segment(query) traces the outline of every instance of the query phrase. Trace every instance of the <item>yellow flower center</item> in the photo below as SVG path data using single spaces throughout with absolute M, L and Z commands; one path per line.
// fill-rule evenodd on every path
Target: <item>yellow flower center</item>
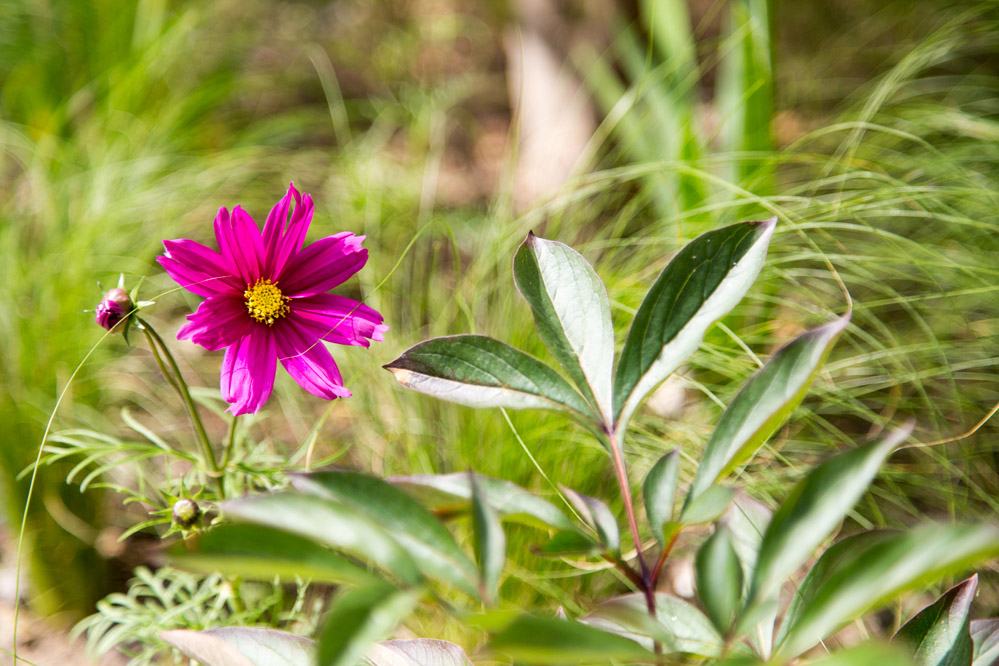
M 278 319 L 288 314 L 289 310 L 288 304 L 290 299 L 284 296 L 276 284 L 269 279 L 260 278 L 252 287 L 248 287 L 244 292 L 245 303 L 249 314 L 255 320 L 270 326 Z

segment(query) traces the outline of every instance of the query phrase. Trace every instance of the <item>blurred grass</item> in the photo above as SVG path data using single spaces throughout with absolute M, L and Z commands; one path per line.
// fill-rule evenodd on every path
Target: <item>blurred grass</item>
M 305 439 L 318 414 L 328 413 L 316 456 L 350 447 L 347 461 L 378 474 L 449 472 L 471 468 L 550 493 L 520 445 L 519 436 L 551 478 L 619 504 L 603 451 L 585 434 L 555 414 L 477 412 L 401 391 L 379 366 L 427 336 L 469 332 L 488 334 L 549 359 L 512 282 L 511 256 L 529 229 L 581 250 L 608 284 L 620 343 L 639 300 L 673 251 L 701 231 L 751 215 L 782 217 L 760 284 L 683 370 L 683 406 L 665 418 L 646 409 L 631 428 L 629 450 L 634 481 L 663 452 L 682 445 L 688 478 L 721 408 L 763 356 L 802 329 L 843 311 L 846 302 L 828 266 L 832 264 L 854 298 L 854 322 L 803 408 L 746 474 L 760 498 L 772 497 L 828 449 L 862 440 L 891 421 L 915 415 L 922 442 L 964 432 L 999 399 L 996 371 L 999 355 L 999 112 L 995 98 L 999 18 L 991 6 L 963 5 L 918 24 L 886 28 L 902 10 L 877 12 L 865 31 L 895 40 L 897 51 L 877 59 L 839 32 L 840 48 L 818 58 L 860 53 L 853 61 L 825 62 L 824 76 L 850 71 L 851 100 L 829 99 L 820 79 L 793 85 L 783 78 L 805 60 L 790 37 L 768 48 L 775 74 L 745 75 L 747 53 L 760 52 L 759 28 L 781 35 L 782 21 L 802 21 L 799 7 L 742 30 L 760 4 L 722 26 L 725 3 L 697 3 L 686 31 L 646 9 L 606 54 L 576 54 L 600 82 L 591 89 L 607 116 L 596 139 L 594 168 L 551 200 L 514 219 L 503 182 L 508 115 L 498 33 L 509 12 L 504 5 L 339 2 L 328 4 L 111 2 L 69 3 L 63 12 L 29 0 L 6 0 L 0 36 L 2 95 L 0 249 L 4 287 L 0 297 L 0 421 L 13 424 L 0 437 L 7 526 L 18 522 L 25 488 L 12 477 L 32 460 L 55 394 L 101 332 L 84 311 L 100 298 L 93 281 L 147 275 L 146 296 L 172 288 L 153 263 L 160 239 L 181 236 L 211 242 L 210 221 L 217 206 L 241 204 L 260 222 L 291 180 L 317 200 L 311 240 L 345 229 L 368 235 L 369 265 L 347 289 L 381 311 L 392 329 L 385 343 L 365 349 L 333 349 L 355 398 L 326 405 L 305 395 L 285 376 L 254 433 L 259 440 L 293 445 Z M 974 436 L 945 446 L 899 453 L 856 520 L 865 524 L 913 522 L 925 516 L 967 519 L 999 515 L 999 425 L 991 422 Z M 43 612 L 85 612 L 109 584 L 93 545 L 102 526 L 126 521 L 114 496 L 81 495 L 49 468 L 32 513 L 33 601 Z M 145 353 L 114 339 L 78 379 L 58 422 L 102 427 L 125 401 L 182 438 L 187 427 L 181 411 L 158 404 L 156 372 Z M 611 576 L 578 575 L 560 562 L 541 563 L 527 549 L 540 535 L 521 529 L 511 534 L 512 572 L 502 597 L 515 606 L 563 604 L 571 613 L 617 584 Z M 216 387 L 220 356 L 177 342 L 195 384 Z M 708 127 L 713 97 L 738 99 L 771 88 L 750 114 L 722 114 L 731 131 Z M 150 314 L 163 331 L 174 329 L 199 299 L 172 292 Z M 428 612 L 413 629 L 452 639 L 461 630 Z M 72 535 L 50 517 L 59 503 L 91 529 Z

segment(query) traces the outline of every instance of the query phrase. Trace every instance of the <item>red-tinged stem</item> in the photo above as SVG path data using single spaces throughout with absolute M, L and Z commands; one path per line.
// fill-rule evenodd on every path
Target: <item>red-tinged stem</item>
M 661 554 L 653 568 L 651 574 L 650 582 L 653 589 L 657 587 L 662 568 L 666 561 L 676 541 L 679 534 L 679 530 L 674 531 L 666 545 L 662 550 Z
M 624 459 L 615 432 L 608 433 L 608 438 L 614 462 L 618 482 L 624 501 L 627 516 L 635 547 L 640 570 L 642 583 L 641 588 L 645 596 L 649 613 L 653 618 L 657 617 L 654 588 L 651 584 L 650 573 L 645 561 L 634 508 Z

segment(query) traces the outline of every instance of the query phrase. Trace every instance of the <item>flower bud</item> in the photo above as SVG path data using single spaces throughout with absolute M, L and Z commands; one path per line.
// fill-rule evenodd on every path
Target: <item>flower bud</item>
M 201 516 L 201 511 L 197 503 L 190 499 L 183 498 L 176 501 L 172 508 L 172 519 L 175 524 L 183 529 L 190 529 L 197 523 Z
M 95 322 L 104 328 L 116 332 L 122 331 L 123 327 L 113 328 L 134 309 L 132 302 L 127 292 L 121 288 L 113 288 L 107 292 L 96 310 Z

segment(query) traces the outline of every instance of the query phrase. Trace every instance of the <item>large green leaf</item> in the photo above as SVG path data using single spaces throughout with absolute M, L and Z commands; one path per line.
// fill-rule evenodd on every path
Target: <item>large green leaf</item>
M 299 490 L 345 504 L 386 530 L 405 549 L 416 564 L 425 574 L 450 583 L 474 595 L 478 594 L 476 566 L 459 547 L 451 534 L 437 518 L 402 490 L 383 480 L 358 473 L 341 470 L 330 470 L 307 474 L 292 474 L 292 484 Z
M 474 335 L 458 335 L 427 340 L 405 351 L 402 356 L 385 366 L 403 386 L 442 399 L 474 407 L 541 408 L 569 411 L 593 420 L 592 411 L 582 396 L 551 368 L 523 352 L 489 337 Z
M 723 634 L 727 632 L 731 626 L 742 597 L 743 587 L 743 571 L 737 555 L 734 549 L 730 533 L 726 526 L 719 525 L 698 551 L 695 560 L 695 575 L 699 597 L 716 628 Z
M 606 547 L 596 541 L 592 538 L 576 530 L 559 531 L 546 543 L 536 549 L 536 553 L 541 556 L 558 557 L 576 555 L 598 555 L 606 551 Z
M 508 624 L 494 636 L 491 645 L 493 650 L 506 654 L 519 663 L 536 664 L 553 664 L 600 663 L 612 660 L 631 660 L 644 661 L 652 658 L 653 654 L 634 641 L 615 634 L 606 632 L 579 622 L 568 620 L 521 615 Z
M 354 509 L 318 496 L 289 492 L 282 492 L 252 496 L 223 502 L 221 506 L 225 518 L 263 525 L 293 533 L 331 547 L 343 550 L 373 562 L 407 582 L 417 582 L 422 578 L 412 558 L 385 530 Z
M 366 654 L 372 644 L 388 635 L 414 607 L 418 600 L 418 594 L 383 584 L 349 590 L 335 599 L 318 632 L 318 666 L 356 666 Z
M 795 486 L 773 516 L 763 537 L 750 590 L 750 601 L 763 601 L 775 593 L 786 578 L 797 569 L 832 532 L 865 491 L 890 452 L 910 434 L 913 425 L 909 424 L 879 441 L 841 453 L 819 465 Z
M 608 296 L 603 283 L 581 254 L 562 243 L 540 239 L 531 232 L 516 254 L 514 261 L 514 277 L 519 290 L 530 305 L 539 333 L 553 355 L 588 398 L 592 400 L 604 423 L 610 425 L 613 419 L 612 412 L 614 336 Z
M 206 666 L 313 666 L 316 651 L 313 641 L 290 633 L 271 629 L 244 627 L 228 627 L 203 631 L 181 630 L 162 631 L 158 635 L 161 639 L 188 657 Z
M 509 481 L 475 474 L 475 479 L 485 500 L 504 520 L 546 529 L 575 530 L 574 524 L 552 503 Z M 467 510 L 471 496 L 469 477 L 465 472 L 439 475 L 418 475 L 391 477 L 388 481 L 412 495 L 425 506 L 442 513 L 448 513 Z
M 802 334 L 776 352 L 763 367 L 752 376 L 731 402 L 719 421 L 708 443 L 687 497 L 688 503 L 750 458 L 800 403 L 838 336 L 850 321 L 848 315 Z
M 679 449 L 675 449 L 669 453 L 661 457 L 649 471 L 643 484 L 643 495 L 646 514 L 650 526 L 654 535 L 662 547 L 665 543 L 663 525 L 672 520 L 674 499 L 678 483 L 679 467 Z
M 506 557 L 506 540 L 504 530 L 497 514 L 484 499 L 474 478 L 470 475 L 472 490 L 472 517 L 475 552 L 479 568 L 483 599 L 495 600 Z
M 763 264 L 769 242 L 776 224 L 776 218 L 760 222 L 744 222 L 705 233 L 687 244 L 672 260 L 649 291 L 635 316 L 620 358 L 614 389 L 615 428 L 620 432 L 642 399 L 671 373 L 699 347 L 708 328 L 741 300 L 757 276 Z
M 972 666 L 999 666 L 999 618 L 971 621 L 970 630 L 973 643 L 973 657 Z
M 201 536 L 194 549 L 187 543 L 179 544 L 171 550 L 170 561 L 177 566 L 204 572 L 221 572 L 227 575 L 269 580 L 277 576 L 293 582 L 297 576 L 318 582 L 368 584 L 377 580 L 373 574 L 312 540 L 282 530 L 260 525 L 224 524 L 213 528 Z
M 436 639 L 405 639 L 387 641 L 370 646 L 364 661 L 370 666 L 472 666 L 464 650 L 456 644 Z
M 976 592 L 978 579 L 977 574 L 950 589 L 935 602 L 922 610 L 899 629 L 891 641 L 908 647 L 914 655 L 916 666 L 967 666 L 972 662 L 973 646 L 970 631 L 970 606 Z
M 912 661 L 904 651 L 894 647 L 873 642 L 870 642 L 827 655 L 814 661 L 804 662 L 801 666 L 912 666 Z
M 647 648 L 652 649 L 654 641 L 660 643 L 663 650 L 668 653 L 688 653 L 710 658 L 720 656 L 724 650 L 724 639 L 705 615 L 693 605 L 674 596 L 658 593 L 656 597 L 656 619 L 651 618 L 648 613 L 644 594 L 631 594 L 618 597 L 601 603 L 581 620 L 587 623 L 635 640 Z
M 908 532 L 866 532 L 844 539 L 827 550 L 802 582 L 790 604 L 778 636 L 776 658 L 786 660 L 797 656 L 849 622 L 907 590 L 960 571 L 999 554 L 999 530 L 990 526 L 927 525 Z

